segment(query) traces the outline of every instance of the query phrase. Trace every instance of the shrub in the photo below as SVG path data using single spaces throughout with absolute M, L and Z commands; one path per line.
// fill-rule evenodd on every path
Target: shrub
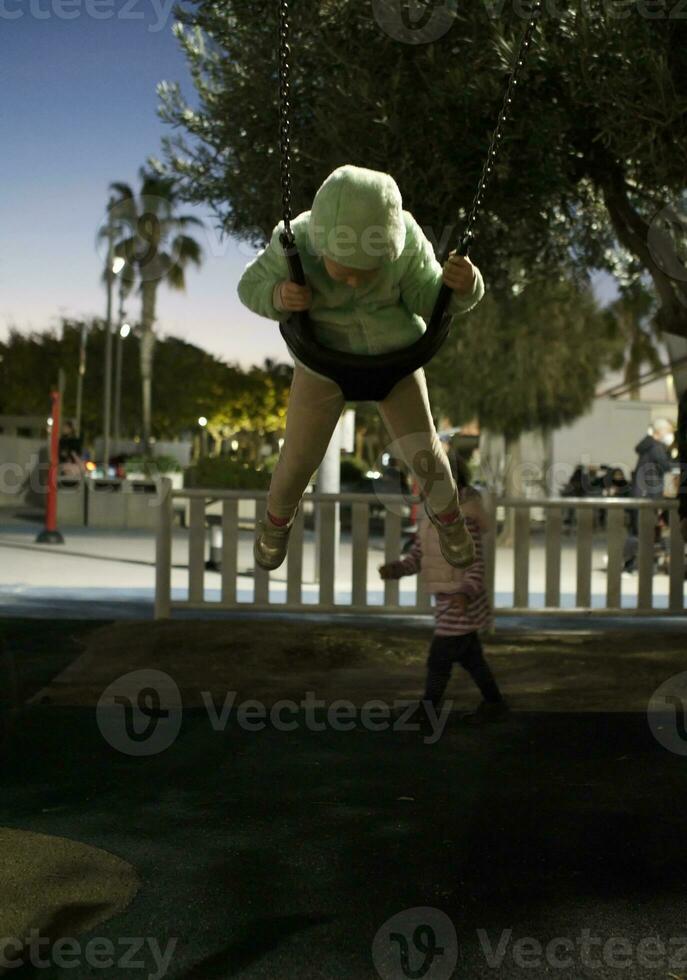
M 134 455 L 132 456 L 127 456 L 124 461 L 124 468 L 127 474 L 132 473 L 132 474 L 143 473 L 147 478 L 152 478 L 174 472 L 180 472 L 182 468 L 176 458 L 170 455 L 161 455 L 152 457 L 148 457 L 141 455 Z
M 185 487 L 191 487 L 221 489 L 237 489 L 260 490 L 269 488 L 271 475 L 267 469 L 258 470 L 229 456 L 203 457 L 185 471 Z

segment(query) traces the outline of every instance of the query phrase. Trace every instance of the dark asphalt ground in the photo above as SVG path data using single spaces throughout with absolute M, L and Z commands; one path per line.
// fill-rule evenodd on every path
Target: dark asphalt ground
M 383 934 L 374 950 L 381 976 L 445 978 L 592 977 L 687 977 L 687 801 L 686 758 L 657 744 L 642 713 L 517 712 L 499 725 L 471 731 L 452 718 L 442 738 L 429 745 L 415 732 L 369 731 L 359 721 L 353 732 L 311 731 L 303 714 L 295 731 L 246 732 L 231 721 L 223 731 L 214 731 L 203 708 L 185 710 L 180 735 L 167 750 L 148 757 L 127 756 L 110 748 L 97 727 L 94 708 L 25 707 L 1 746 L 0 825 L 62 836 L 103 848 L 135 865 L 143 888 L 124 914 L 98 927 L 93 936 L 110 938 L 123 958 L 122 938 L 152 938 L 161 946 L 177 941 L 166 976 L 174 980 L 213 980 L 217 978 L 376 978 L 373 942 L 386 921 L 406 909 L 441 910 L 455 928 L 426 972 L 412 930 L 437 913 L 421 911 L 393 931 L 410 945 L 405 973 L 400 956 L 404 941 Z M 75 640 L 94 623 L 3 623 L 10 646 L 22 649 L 21 700 L 40 687 L 76 655 Z M 137 956 L 142 965 L 12 970 L 11 976 L 79 979 L 160 976 L 147 943 Z M 499 965 L 490 965 L 485 951 L 502 943 Z

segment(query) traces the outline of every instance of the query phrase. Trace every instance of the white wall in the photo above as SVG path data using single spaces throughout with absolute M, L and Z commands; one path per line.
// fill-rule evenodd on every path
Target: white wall
M 34 486 L 40 486 L 38 466 L 39 460 L 48 460 L 48 446 L 47 439 L 38 440 L 4 435 L 0 435 L 0 506 L 16 506 L 23 502 L 27 485 L 26 481 L 33 479 Z
M 655 412 L 652 403 L 615 399 L 596 399 L 590 412 L 569 426 L 561 428 L 552 434 L 552 454 L 554 482 L 560 490 L 577 464 L 597 466 L 604 464 L 621 466 L 628 477 L 635 466 L 637 458 L 633 447 L 646 435 L 652 419 L 663 413 Z
M 34 464 L 40 451 L 48 452 L 48 439 L 31 439 L 13 436 L 0 435 L 0 464 L 17 464 L 23 468 Z
M 673 403 L 632 401 L 624 399 L 599 398 L 594 402 L 591 411 L 571 424 L 550 434 L 548 441 L 536 432 L 524 434 L 521 441 L 523 468 L 522 474 L 525 496 L 532 497 L 558 494 L 577 465 L 596 466 L 603 464 L 622 467 L 629 478 L 637 462 L 635 446 L 646 434 L 653 419 L 663 417 L 676 422 L 676 407 Z M 504 489 L 501 484 L 506 463 L 503 437 L 484 431 L 480 437 L 480 456 L 484 478 L 500 492 Z

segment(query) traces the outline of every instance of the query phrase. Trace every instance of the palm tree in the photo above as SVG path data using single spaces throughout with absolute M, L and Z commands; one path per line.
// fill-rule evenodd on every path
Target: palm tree
M 656 345 L 662 336 L 655 317 L 655 299 L 639 279 L 621 288 L 621 294 L 608 308 L 609 313 L 614 317 L 626 342 L 626 351 L 623 372 L 624 383 L 629 389 L 629 398 L 637 400 L 640 396 L 640 378 L 642 366 L 647 363 L 651 369 L 658 371 L 664 366 Z
M 203 256 L 202 248 L 196 240 L 185 233 L 191 225 L 204 227 L 203 222 L 194 216 L 175 214 L 179 199 L 175 179 L 161 177 L 140 167 L 141 190 L 137 199 L 128 183 L 112 182 L 109 187 L 118 195 L 112 207 L 112 217 L 118 238 L 114 248 L 114 256 L 125 261 L 119 274 L 125 294 L 130 293 L 138 282 L 141 299 L 140 363 L 142 387 L 142 438 L 145 455 L 150 454 L 151 438 L 151 398 L 157 291 L 162 282 L 172 289 L 186 291 L 185 269 L 191 262 L 200 267 Z M 105 227 L 100 233 L 100 238 L 108 235 Z

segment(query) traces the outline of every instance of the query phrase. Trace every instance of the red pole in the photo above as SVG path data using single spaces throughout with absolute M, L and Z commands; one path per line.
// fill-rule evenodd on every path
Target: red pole
M 60 394 L 59 390 L 52 390 L 51 395 L 51 422 L 50 455 L 46 504 L 45 528 L 37 537 L 37 542 L 44 543 L 63 543 L 63 537 L 57 529 L 57 484 L 59 461 L 60 418 Z

